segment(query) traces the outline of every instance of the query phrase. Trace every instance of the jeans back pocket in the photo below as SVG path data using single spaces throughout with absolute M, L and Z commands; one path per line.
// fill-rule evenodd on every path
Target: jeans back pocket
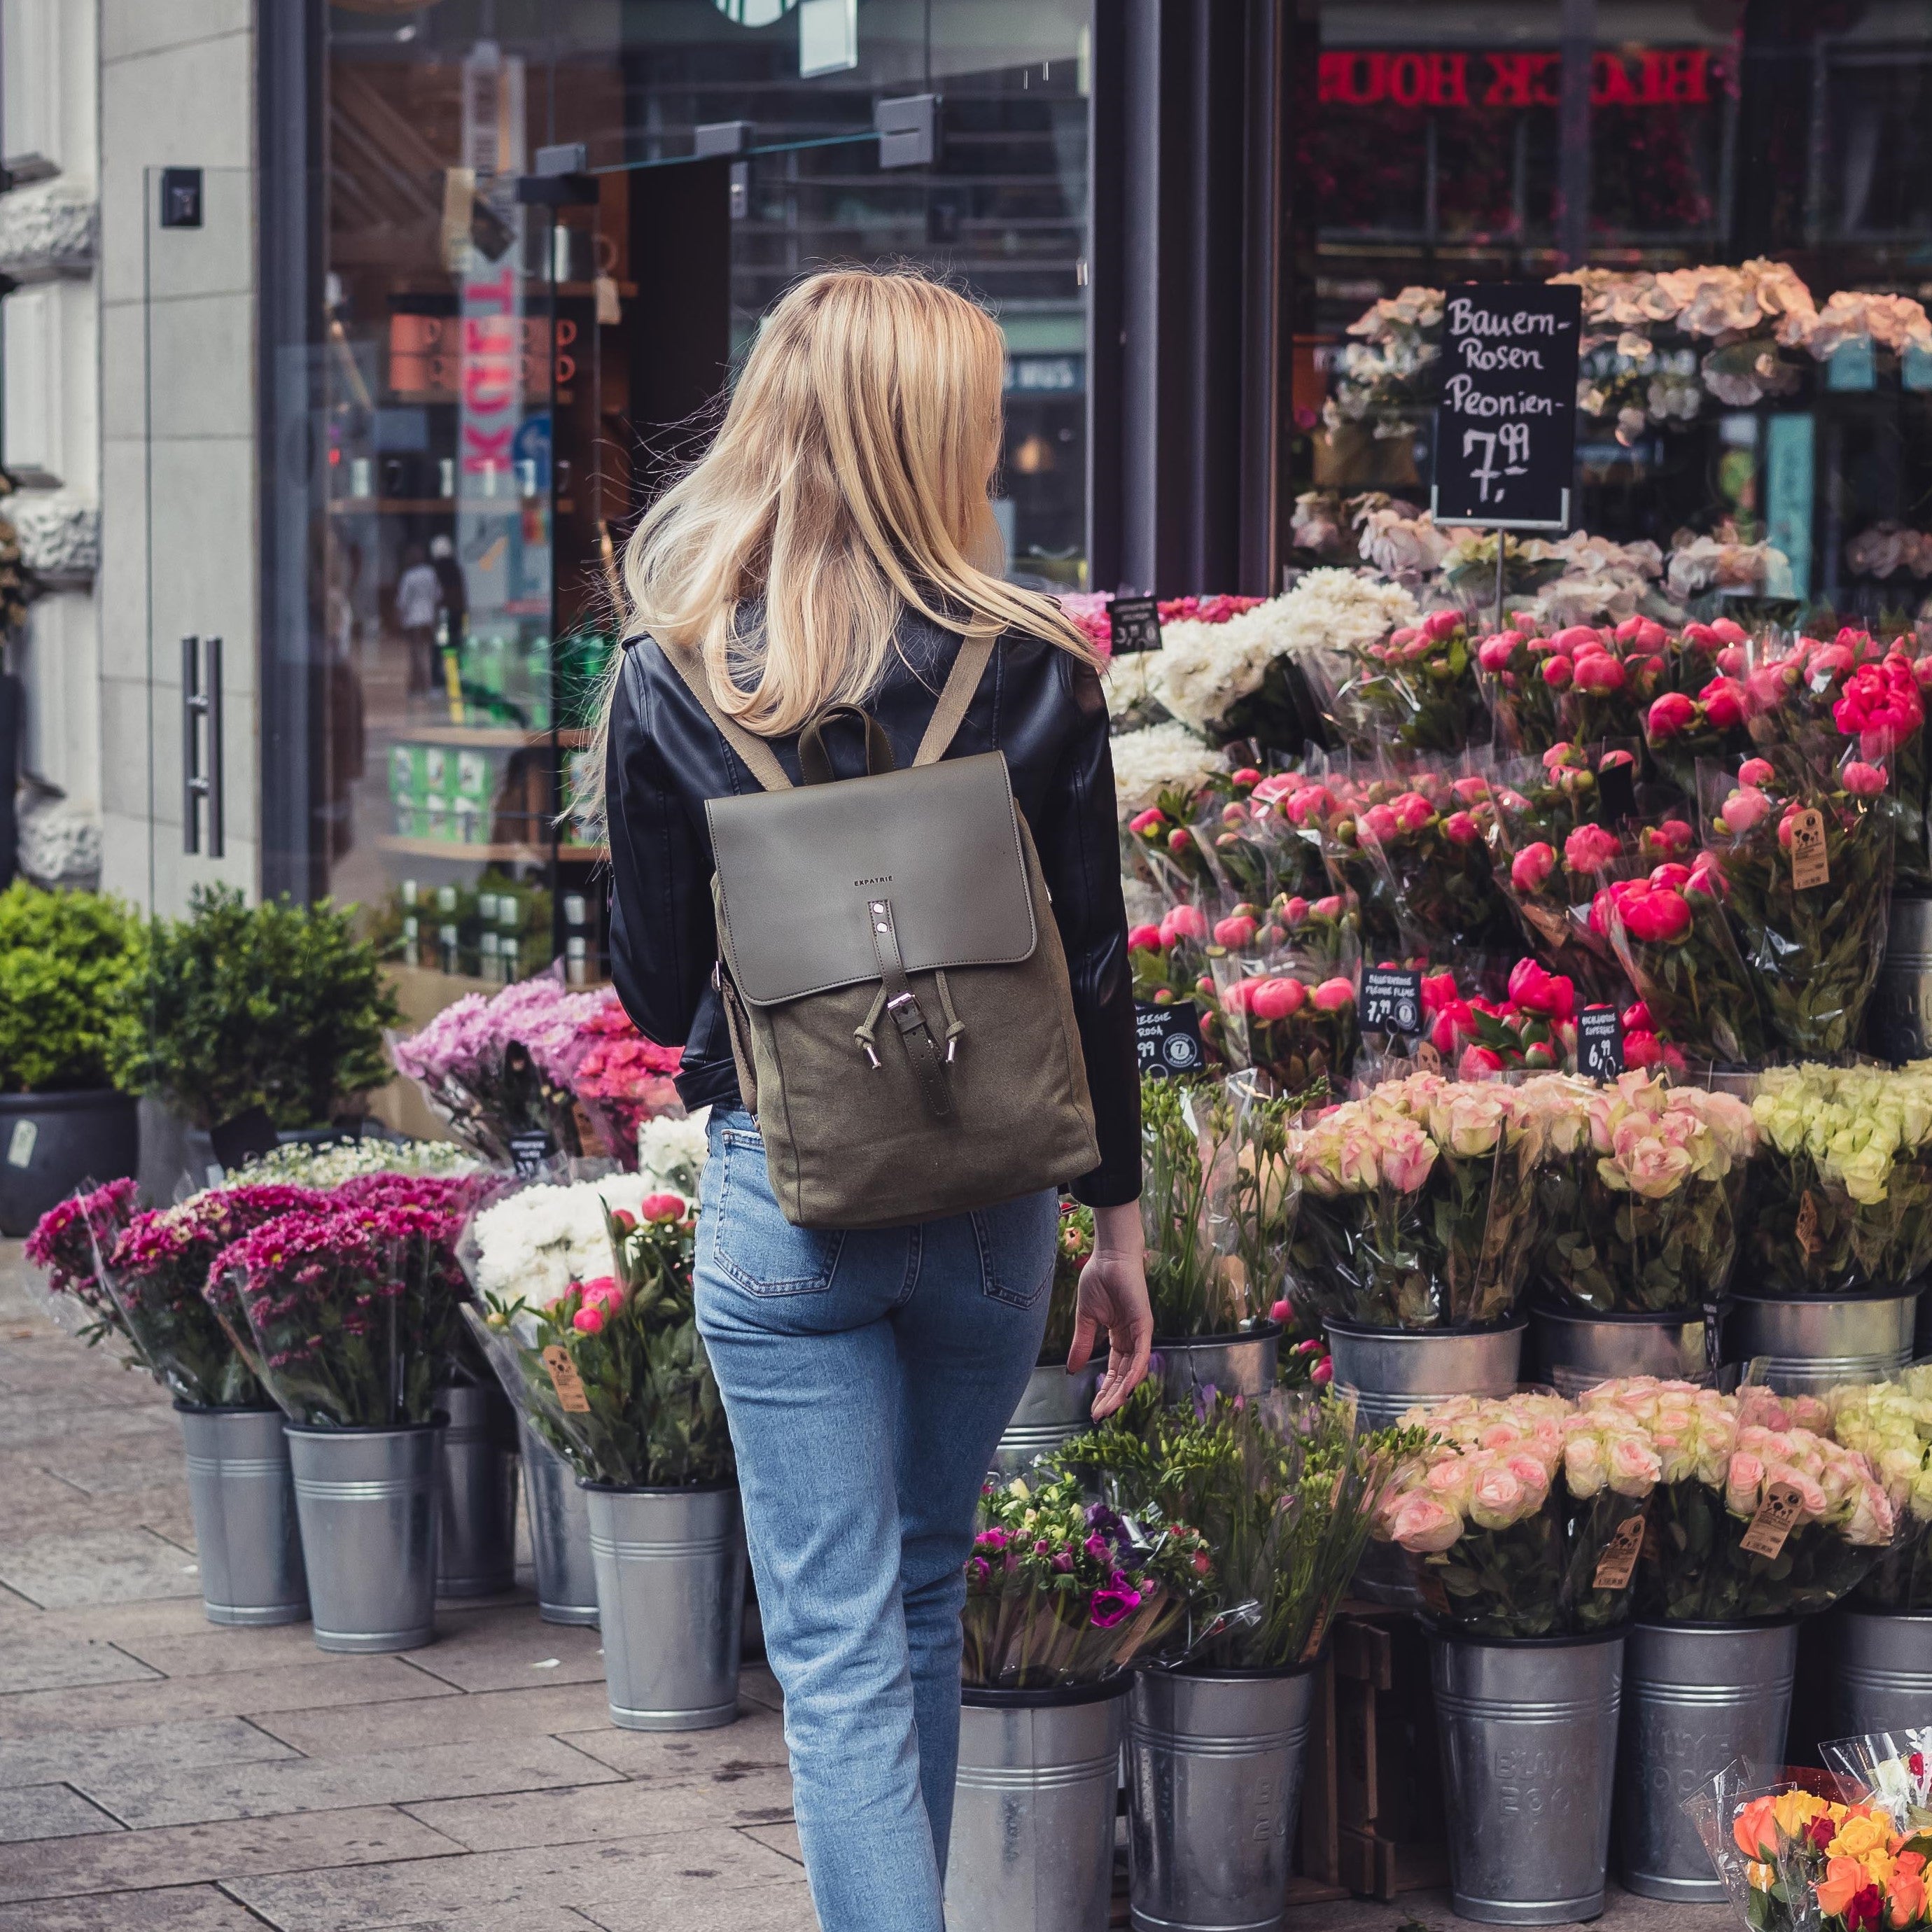
M 845 1232 L 800 1228 L 786 1220 L 771 1188 L 763 1138 L 755 1132 L 726 1128 L 719 1135 L 717 1157 L 721 1170 L 711 1220 L 711 1258 L 719 1271 L 744 1291 L 754 1296 L 772 1297 L 820 1293 L 829 1288 L 842 1250 Z
M 1048 1190 L 970 1212 L 969 1217 L 979 1250 L 983 1293 L 992 1298 L 1022 1309 L 1032 1306 L 1052 1280 L 1057 1248 L 1058 1204 L 1057 1190 Z

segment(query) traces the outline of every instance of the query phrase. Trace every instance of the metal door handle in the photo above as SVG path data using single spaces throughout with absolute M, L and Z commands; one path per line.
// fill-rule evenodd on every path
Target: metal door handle
M 192 635 L 182 638 L 182 744 L 184 852 L 194 854 L 202 849 L 202 806 L 206 802 L 207 817 L 207 856 L 217 859 L 224 856 L 222 640 L 218 636 L 202 639 Z

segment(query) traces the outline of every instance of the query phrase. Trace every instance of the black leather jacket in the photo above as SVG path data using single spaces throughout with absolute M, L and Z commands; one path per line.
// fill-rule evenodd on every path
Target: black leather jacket
M 950 748 L 956 756 L 1000 749 L 1037 848 L 1066 956 L 1098 1131 L 1101 1164 L 1072 1189 L 1089 1205 L 1117 1205 L 1136 1198 L 1140 1184 L 1138 1076 L 1106 708 L 1097 676 L 1063 650 L 1020 634 L 1003 638 Z M 628 1014 L 649 1039 L 686 1046 L 678 1088 L 688 1107 L 740 1102 L 720 998 L 711 982 L 717 946 L 710 886 L 713 868 L 704 805 L 711 797 L 755 791 L 757 784 L 652 640 L 643 637 L 628 645 L 613 703 L 606 804 L 612 856 L 611 970 L 616 988 Z M 957 637 L 910 617 L 870 708 L 886 732 L 899 764 L 910 765 L 958 646 Z M 864 747 L 855 721 L 838 719 L 825 734 L 840 776 L 864 772 Z M 788 773 L 799 777 L 795 739 L 772 741 Z

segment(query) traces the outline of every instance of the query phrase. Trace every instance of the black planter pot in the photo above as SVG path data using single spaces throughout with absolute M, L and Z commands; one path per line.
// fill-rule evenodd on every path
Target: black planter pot
M 136 1103 L 133 1097 L 109 1089 L 0 1096 L 0 1235 L 18 1238 L 30 1233 L 41 1216 L 88 1180 L 98 1183 L 134 1174 L 139 1154 Z

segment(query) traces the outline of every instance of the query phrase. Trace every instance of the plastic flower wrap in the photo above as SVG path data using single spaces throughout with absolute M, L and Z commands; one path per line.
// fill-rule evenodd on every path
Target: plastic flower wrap
M 1355 640 L 1345 657 L 1325 656 L 1317 662 L 1327 669 L 1325 707 L 1346 743 L 1364 752 L 1394 746 L 1406 752 L 1452 755 L 1490 742 L 1491 722 L 1477 676 L 1474 650 L 1466 616 L 1460 610 L 1442 610 L 1394 629 L 1385 639 Z
M 490 1162 L 508 1166 L 528 1147 L 538 1160 L 559 1151 L 575 1156 L 585 1152 L 572 1087 L 578 1063 L 590 1042 L 580 1029 L 604 1004 L 604 994 L 569 991 L 554 970 L 512 985 L 494 996 L 467 995 L 445 1009 L 415 1035 L 391 1040 L 391 1055 L 399 1072 L 418 1082 L 430 1106 L 463 1144 Z
M 1843 1294 L 1904 1286 L 1932 1266 L 1932 1062 L 1916 1062 L 1896 1071 L 1870 1066 L 1771 1068 L 1759 1076 L 1751 1105 L 1760 1135 L 1741 1222 L 1743 1276 L 1772 1294 Z
M 1785 1402 L 1750 1386 L 1731 1396 L 1683 1383 L 1639 1378 L 1606 1382 L 1584 1394 L 1580 1408 L 1617 1424 L 1631 1420 L 1646 1428 L 1662 1464 L 1639 1582 L 1638 1614 L 1652 1620 L 1726 1622 L 1787 1616 L 1825 1610 L 1853 1589 L 1893 1544 L 1897 1525 L 1892 1505 L 1867 1458 L 1818 1434 L 1811 1424 L 1829 1426 L 1824 1404 L 1800 1397 Z
M 102 1268 L 101 1281 L 152 1372 L 177 1400 L 200 1407 L 254 1407 L 268 1401 L 254 1372 L 204 1294 L 211 1268 L 225 1249 L 251 1229 L 286 1213 L 328 1211 L 330 1201 L 316 1190 L 284 1184 L 264 1184 L 208 1190 L 176 1206 L 140 1214 L 115 1240 Z
M 636 1161 L 639 1128 L 650 1118 L 684 1111 L 673 1081 L 682 1063 L 682 1047 L 663 1047 L 643 1037 L 613 992 L 579 1022 L 578 1051 L 570 1076 L 572 1088 L 609 1156 L 628 1167 Z
M 1883 800 L 1888 780 L 1883 766 L 1852 758 L 1836 772 L 1790 751 L 1745 760 L 1731 786 L 1713 772 L 1706 792 L 1711 843 L 1721 868 L 1725 904 L 1774 1045 L 1796 1058 L 1837 1058 L 1855 1048 L 1885 949 L 1891 886 L 1894 823 Z
M 1510 1314 L 1527 1277 L 1534 1231 L 1534 1173 L 1546 1151 L 1541 1122 L 1521 1106 L 1513 1089 L 1500 1083 L 1454 1082 L 1420 1072 L 1328 1109 L 1290 1138 L 1304 1191 L 1290 1260 L 1293 1298 L 1311 1325 L 1333 1318 L 1381 1327 L 1418 1328 L 1478 1324 Z
M 430 1422 L 460 1341 L 464 1282 L 453 1250 L 463 1216 L 457 1200 L 446 1206 L 388 1204 L 373 1190 L 353 1204 L 294 1211 L 260 1224 L 224 1250 L 211 1268 L 207 1294 L 260 1382 L 292 1420 L 324 1426 L 359 1427 Z
M 1146 1240 L 1148 1280 L 1156 1336 L 1177 1339 L 1244 1331 L 1262 1318 L 1279 1297 L 1300 1190 L 1288 1152 L 1289 1120 L 1298 1099 L 1266 1097 L 1238 1083 L 1205 1083 L 1189 1088 L 1166 1079 L 1142 1082 L 1143 1183 L 1140 1204 Z
M 1539 1232 L 1535 1266 L 1540 1286 L 1558 1301 L 1599 1313 L 1695 1310 L 1720 1298 L 1728 1286 L 1737 1250 L 1736 1211 L 1757 1132 L 1749 1105 L 1733 1095 L 1690 1087 L 1669 1088 L 1654 1074 L 1634 1070 L 1606 1087 L 1555 1077 L 1531 1081 L 1519 1090 L 1519 1103 L 1546 1118 L 1550 1153 L 1538 1174 Z
M 1033 1486 L 1022 1478 L 1002 1486 L 989 1483 L 982 1492 L 979 1527 L 966 1567 L 962 1680 L 967 1686 L 1028 1690 L 1098 1683 L 1110 1678 L 1184 1629 L 1190 1604 L 1214 1588 L 1213 1556 L 1200 1532 L 1179 1522 L 1142 1526 L 1103 1502 L 1088 1501 L 1076 1477 L 1067 1474 Z
M 1216 1590 L 1197 1605 L 1197 1625 L 1212 1632 L 1190 1648 L 1190 1660 L 1215 1670 L 1280 1670 L 1307 1662 L 1317 1655 L 1360 1557 L 1386 1486 L 1401 1459 L 1419 1452 L 1425 1439 L 1418 1431 L 1358 1431 L 1352 1406 L 1332 1396 L 1276 1389 L 1256 1400 L 1202 1389 L 1191 1403 L 1164 1406 L 1151 1382 L 1098 1430 L 1068 1444 L 1059 1454 L 1062 1468 L 1088 1472 L 1103 1485 L 1108 1500 L 1131 1516 L 1196 1525 L 1214 1553 Z
M 1866 1455 L 1876 1471 L 1904 1532 L 1900 1542 L 1859 1585 L 1856 1600 L 1885 1611 L 1924 1613 L 1932 1607 L 1932 1365 L 1908 1367 L 1895 1382 L 1840 1386 L 1830 1392 L 1833 1435 L 1841 1444 Z
M 1646 1431 L 1636 1420 L 1579 1409 L 1559 1396 L 1525 1393 L 1496 1401 L 1461 1396 L 1407 1411 L 1401 1423 L 1431 1439 L 1400 1469 L 1383 1502 L 1376 1533 L 1410 1553 L 1426 1606 L 1444 1626 L 1484 1635 L 1526 1638 L 1581 1633 L 1622 1622 L 1630 1614 L 1645 1508 L 1662 1466 Z
M 128 1177 L 75 1195 L 57 1204 L 43 1215 L 24 1244 L 24 1258 L 43 1274 L 47 1312 L 62 1329 L 94 1346 L 110 1334 L 130 1340 L 118 1308 L 98 1280 L 101 1259 L 139 1210 L 136 1183 Z
M 1746 972 L 1724 905 L 1724 876 L 1714 854 L 1701 851 L 1688 862 L 1672 859 L 1643 869 L 1645 859 L 1622 862 L 1606 869 L 1586 916 L 1589 932 L 1609 942 L 1656 1032 L 1692 1060 L 1739 1065 L 1762 1063 L 1766 1036 L 1757 1001 L 1755 979 Z
M 631 1205 L 610 1205 L 608 1183 L 565 1190 L 524 1190 L 573 1196 L 567 1211 L 598 1222 L 599 1252 L 592 1260 L 574 1244 L 582 1268 L 559 1292 L 536 1298 L 493 1290 L 463 1312 L 512 1400 L 584 1479 L 620 1486 L 680 1486 L 728 1480 L 735 1467 L 721 1397 L 696 1324 L 692 1282 L 696 1206 L 676 1193 L 644 1193 Z M 513 1223 L 489 1218 L 523 1197 L 514 1195 L 476 1219 L 463 1245 L 473 1275 L 497 1273 L 504 1256 L 490 1255 Z

